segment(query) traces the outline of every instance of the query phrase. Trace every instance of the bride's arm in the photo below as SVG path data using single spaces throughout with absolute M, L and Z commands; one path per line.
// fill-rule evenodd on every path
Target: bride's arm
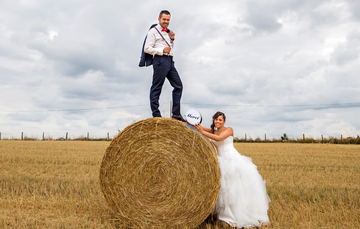
M 224 130 L 220 135 L 213 134 L 204 130 L 204 127 L 203 127 L 199 124 L 194 127 L 200 132 L 200 133 L 207 137 L 212 139 L 216 141 L 220 141 L 226 139 L 228 137 L 233 135 L 233 129 L 230 127 L 226 128 L 225 132 Z M 210 127 L 209 129 L 211 130 Z
M 203 130 L 207 132 L 211 133 L 212 130 L 210 129 L 212 128 L 204 127 L 202 125 Z

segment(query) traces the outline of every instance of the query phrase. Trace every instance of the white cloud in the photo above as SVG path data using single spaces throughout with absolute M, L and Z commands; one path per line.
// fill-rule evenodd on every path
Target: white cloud
M 360 32 L 357 30 L 348 33 L 347 37 L 347 41 L 343 43 L 340 43 L 335 49 L 331 56 L 331 61 L 336 64 L 339 65 L 343 65 L 351 61 L 358 59 L 360 50 Z
M 150 117 L 149 92 L 152 76 L 152 68 L 139 68 L 138 64 L 142 43 L 149 26 L 156 22 L 160 10 L 169 9 L 172 14 L 170 29 L 176 32 L 175 63 L 184 83 L 182 112 L 189 107 L 196 107 L 202 112 L 206 126 L 210 123 L 212 114 L 221 109 L 228 115 L 228 122 L 241 137 L 246 134 L 263 137 L 265 131 L 270 139 L 286 133 L 290 136 L 315 135 L 357 134 L 360 129 L 360 123 L 356 117 L 359 110 L 360 95 L 359 62 L 359 3 L 353 0 L 333 1 L 278 1 L 209 1 L 205 4 L 191 1 L 152 2 L 126 1 L 43 1 L 26 2 L 4 1 L 0 10 L 0 119 L 0 129 L 3 137 L 16 136 L 22 131 L 40 136 L 44 131 L 53 137 L 61 136 L 68 131 L 75 135 L 82 135 L 89 131 L 98 136 L 108 132 L 114 133 L 136 120 Z M 166 81 L 160 100 L 160 110 L 169 116 L 169 104 L 172 87 Z

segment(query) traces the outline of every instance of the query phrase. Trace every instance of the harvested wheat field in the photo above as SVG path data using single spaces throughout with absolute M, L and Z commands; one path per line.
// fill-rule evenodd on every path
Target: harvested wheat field
M 100 141 L 25 141 L 3 140 L 0 143 L 0 228 L 116 228 L 119 224 L 107 204 L 101 191 L 99 180 L 100 163 L 110 142 Z M 267 143 L 236 143 L 235 146 L 241 154 L 251 157 L 257 166 L 260 173 L 266 181 L 267 190 L 271 199 L 269 213 L 271 223 L 268 228 L 360 228 L 360 145 Z M 198 228 L 231 228 L 217 221 L 209 218 Z

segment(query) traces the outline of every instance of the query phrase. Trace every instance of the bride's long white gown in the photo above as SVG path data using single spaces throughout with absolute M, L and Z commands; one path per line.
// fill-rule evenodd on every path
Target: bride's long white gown
M 217 201 L 215 208 L 215 213 L 220 220 L 228 223 L 234 227 L 259 226 L 263 223 L 270 222 L 267 213 L 270 200 L 266 192 L 265 182 L 257 170 L 257 166 L 253 164 L 252 159 L 242 155 L 233 147 L 233 136 L 231 136 L 221 141 L 213 141 L 217 148 L 218 152 L 218 160 L 221 178 L 220 177 L 221 184 Z

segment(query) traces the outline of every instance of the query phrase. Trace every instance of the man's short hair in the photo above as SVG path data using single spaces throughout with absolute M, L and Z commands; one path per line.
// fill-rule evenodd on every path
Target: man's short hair
M 162 10 L 159 15 L 159 18 L 161 18 L 163 14 L 170 15 L 170 12 L 167 10 Z

